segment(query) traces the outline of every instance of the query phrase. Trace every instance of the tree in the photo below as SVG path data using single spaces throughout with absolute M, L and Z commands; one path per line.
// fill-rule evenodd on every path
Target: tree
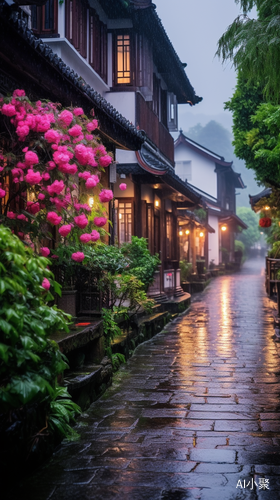
M 261 82 L 263 89 L 265 98 L 270 101 L 276 104 L 280 103 L 280 82 L 279 78 L 280 56 L 280 4 L 278 0 L 235 0 L 235 2 L 240 4 L 243 13 L 237 17 L 218 41 L 217 55 L 222 58 L 223 62 L 230 59 L 238 71 L 240 75 L 250 83 Z M 257 8 L 258 18 L 254 19 L 249 18 L 248 14 L 254 6 Z
M 187 133 L 187 136 L 212 151 L 222 156 L 229 161 L 233 156 L 233 149 L 231 145 L 231 136 L 230 132 L 217 122 L 212 120 L 203 127 L 199 124 L 189 129 Z
M 246 250 L 250 249 L 260 238 L 259 226 L 258 225 L 259 217 L 250 208 L 244 207 L 237 207 L 237 214 L 245 223 L 249 228 L 238 235 L 237 240 L 241 241 L 244 245 Z

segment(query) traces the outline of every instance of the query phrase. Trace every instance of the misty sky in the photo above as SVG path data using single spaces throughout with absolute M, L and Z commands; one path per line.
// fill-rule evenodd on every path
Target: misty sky
M 186 71 L 189 79 L 197 94 L 203 97 L 203 101 L 192 108 L 187 105 L 179 105 L 181 122 L 179 126 L 186 130 L 188 123 L 192 127 L 198 116 L 198 121 L 207 122 L 207 116 L 211 119 L 219 115 L 222 121 L 224 117 L 224 126 L 231 123 L 230 113 L 223 110 L 224 103 L 232 95 L 236 82 L 234 69 L 230 61 L 224 66 L 218 58 L 214 56 L 216 51 L 218 39 L 237 16 L 240 12 L 239 6 L 232 0 L 171 0 L 154 0 L 157 8 L 157 12 L 176 51 L 182 61 L 187 63 Z M 206 115 L 204 119 L 199 119 L 200 115 Z

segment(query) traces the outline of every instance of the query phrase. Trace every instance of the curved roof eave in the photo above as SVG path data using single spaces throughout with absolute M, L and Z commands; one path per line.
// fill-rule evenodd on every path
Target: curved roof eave
M 197 96 L 186 74 L 184 69 L 186 65 L 182 63 L 169 38 L 155 9 L 155 5 L 151 4 L 144 8 L 134 10 L 133 15 L 133 20 L 135 25 L 142 33 L 144 32 L 153 45 L 155 63 L 159 72 L 163 77 L 168 89 L 176 95 L 178 104 L 187 104 L 194 105 L 202 101 L 202 97 Z M 168 67 L 169 71 L 165 71 Z

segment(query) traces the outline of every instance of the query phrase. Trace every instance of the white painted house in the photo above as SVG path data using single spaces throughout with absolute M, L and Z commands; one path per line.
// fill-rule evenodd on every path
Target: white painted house
M 235 188 L 245 188 L 240 174 L 233 171 L 232 162 L 225 161 L 224 158 L 202 146 L 184 135 L 181 131 L 179 136 L 175 142 L 175 172 L 181 179 L 188 183 L 202 196 L 207 208 L 207 222 L 215 231 L 215 233 L 208 233 L 205 242 L 205 259 L 208 266 L 212 262 L 217 265 L 222 262 L 234 262 L 234 236 L 239 227 L 246 229 L 247 226 L 236 216 Z

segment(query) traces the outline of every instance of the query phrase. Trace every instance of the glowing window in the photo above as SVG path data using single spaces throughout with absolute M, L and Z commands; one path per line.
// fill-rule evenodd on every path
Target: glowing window
M 131 81 L 130 53 L 130 35 L 118 35 L 117 38 L 117 83 L 119 84 L 130 83 Z

